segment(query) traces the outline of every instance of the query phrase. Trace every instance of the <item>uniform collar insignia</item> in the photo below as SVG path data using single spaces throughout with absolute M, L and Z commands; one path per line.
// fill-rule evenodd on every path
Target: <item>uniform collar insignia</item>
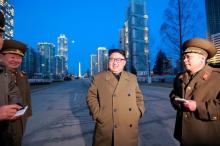
M 207 80 L 209 75 L 209 72 L 205 71 L 205 72 L 202 77 L 204 79 L 202 80 Z

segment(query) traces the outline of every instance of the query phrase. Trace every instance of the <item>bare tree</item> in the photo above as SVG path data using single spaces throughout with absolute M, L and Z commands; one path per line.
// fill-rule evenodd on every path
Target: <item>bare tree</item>
M 169 4 L 167 8 L 164 12 L 165 20 L 162 24 L 160 29 L 160 33 L 162 40 L 161 44 L 163 49 L 167 50 L 166 53 L 168 54 L 168 58 L 172 58 L 176 64 L 177 61 L 179 66 L 178 65 L 179 70 L 182 70 L 182 64 L 180 60 L 180 57 L 182 53 L 181 47 L 183 41 L 189 38 L 199 36 L 198 29 L 198 25 L 200 25 L 202 20 L 197 18 L 201 18 L 201 14 L 198 8 L 197 4 L 200 0 L 190 0 L 192 1 L 186 0 L 169 0 Z

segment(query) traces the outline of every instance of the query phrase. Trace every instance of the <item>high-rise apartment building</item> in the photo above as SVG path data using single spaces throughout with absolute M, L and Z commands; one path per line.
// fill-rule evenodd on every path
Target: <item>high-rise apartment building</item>
M 219 42 L 220 24 L 220 1 L 218 0 L 205 0 L 206 7 L 207 25 L 207 30 L 208 38 L 213 42 L 216 47 L 218 51 L 216 55 L 211 59 L 210 59 L 209 63 L 213 65 L 213 66 L 220 67 L 220 53 Z
M 59 78 L 63 78 L 66 73 L 65 68 L 65 58 L 62 56 L 56 55 L 55 58 L 56 62 L 55 60 L 56 66 L 55 64 L 56 70 L 56 77 Z
M 35 78 L 35 74 L 37 67 L 36 69 L 37 63 L 37 52 L 32 48 L 28 47 L 26 50 L 24 57 L 23 57 L 21 66 L 21 70 L 26 72 L 27 73 L 29 78 Z
M 100 72 L 106 70 L 107 70 L 108 66 L 108 50 L 104 47 L 98 47 L 97 50 L 97 64 L 98 62 L 97 67 L 97 71 Z
M 39 72 L 42 76 L 40 77 L 50 79 L 54 78 L 55 74 L 55 45 L 51 43 L 45 42 L 41 42 L 39 43 L 38 44 L 38 48 L 40 56 L 39 57 L 40 72 Z
M 211 37 L 212 34 L 215 34 L 220 32 L 220 1 L 218 0 L 205 0 L 206 9 L 207 23 L 207 28 L 208 32 L 207 30 L 208 37 Z
M 209 58 L 209 63 L 214 66 L 219 67 L 220 67 L 220 31 L 219 33 L 213 34 L 211 36 L 211 40 L 215 46 L 217 50 L 217 54 L 213 57 L 210 59 Z
M 97 60 L 97 55 L 93 54 L 91 54 L 90 57 L 90 75 L 93 76 L 96 72 L 97 74 L 97 63 L 98 65 Z
M 67 38 L 64 34 L 60 34 L 60 35 L 57 40 L 58 44 L 58 51 L 57 56 L 61 56 L 59 57 L 64 58 L 63 64 L 64 66 L 63 65 L 61 72 L 58 73 L 62 73 L 66 74 L 68 71 L 68 62 L 67 64 L 68 58 L 68 42 Z M 62 68 L 58 68 L 60 69 L 56 69 L 59 70 Z
M 0 0 L 0 10 L 4 12 L 5 18 L 5 27 L 4 38 L 7 39 L 13 39 L 14 33 L 14 29 L 13 31 L 14 25 L 14 7 L 11 2 L 12 1 L 6 0 Z
M 145 1 L 143 0 L 129 0 L 129 5 L 127 11 L 126 22 L 125 20 L 124 26 L 121 30 L 120 35 L 120 47 L 126 51 L 126 56 L 127 60 L 126 69 L 132 73 L 136 73 L 139 81 L 146 81 L 150 80 L 150 68 L 148 42 L 148 29 L 146 26 L 147 21 L 148 17 L 146 14 Z

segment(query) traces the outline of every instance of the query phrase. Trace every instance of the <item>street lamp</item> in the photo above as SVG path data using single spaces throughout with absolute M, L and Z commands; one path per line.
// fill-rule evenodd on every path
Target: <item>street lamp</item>
M 151 78 L 150 65 L 149 55 L 149 51 L 146 47 L 144 50 L 144 52 L 146 57 L 146 61 L 147 73 L 147 83 L 150 84 L 151 84 Z

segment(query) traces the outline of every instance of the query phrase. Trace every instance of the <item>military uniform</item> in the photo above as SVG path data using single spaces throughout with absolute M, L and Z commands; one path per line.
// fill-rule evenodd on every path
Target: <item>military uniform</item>
M 4 105 L 13 104 L 22 104 L 22 100 L 20 94 L 20 92 L 14 81 L 14 79 L 11 74 L 6 68 L 3 64 L 0 64 L 0 83 L 1 81 L 0 88 L 0 106 Z M 12 121 L 7 120 L 1 121 L 0 122 L 0 145 L 3 146 L 16 146 L 14 138 L 16 137 L 15 135 L 13 126 L 16 121 L 19 121 L 19 119 Z
M 14 142 L 14 146 L 21 146 L 22 141 L 22 137 L 25 131 L 26 124 L 27 118 L 31 116 L 32 114 L 31 105 L 30 90 L 29 86 L 28 79 L 27 75 L 23 72 L 22 72 L 17 69 L 10 69 L 10 74 L 12 77 L 14 82 L 17 86 L 19 90 L 21 97 L 21 104 L 24 106 L 28 106 L 27 112 L 19 118 L 12 122 L 11 123 L 10 127 L 13 135 L 14 135 L 13 140 Z M 4 43 L 1 52 L 3 55 L 6 54 L 16 54 L 22 57 L 24 56 L 26 45 L 18 41 L 12 40 L 4 40 Z
M 12 122 L 11 123 L 11 129 L 9 130 L 13 131 L 14 138 L 13 140 L 15 144 L 15 146 L 21 146 L 22 141 L 22 137 L 24 134 L 26 126 L 27 118 L 28 118 L 32 115 L 30 95 L 30 90 L 27 76 L 24 72 L 18 71 L 16 72 L 10 72 L 11 75 L 20 92 L 21 98 L 21 104 L 24 106 L 28 106 L 28 108 L 26 112 L 23 116 L 16 120 Z
M 175 110 L 177 110 L 175 129 L 174 133 L 174 137 L 183 145 L 196 145 L 211 146 L 220 145 L 220 137 L 219 139 L 220 131 L 220 88 L 219 84 L 220 80 L 220 69 L 213 68 L 206 64 L 202 69 L 195 73 L 191 74 L 187 71 L 176 76 L 174 83 L 174 87 L 170 95 L 170 99 L 173 106 Z M 209 58 L 215 55 L 216 51 L 210 43 L 201 39 L 194 39 L 186 42 L 183 46 L 184 53 L 200 53 Z M 175 98 L 179 98 L 183 98 L 188 100 L 192 100 L 196 102 L 196 111 L 191 111 L 184 106 L 183 103 L 179 103 L 175 102 Z M 201 49 L 196 49 L 198 47 Z
M 24 106 L 28 106 L 28 108 L 26 112 L 22 117 L 23 129 L 23 133 L 25 130 L 27 118 L 31 117 L 32 115 L 31 100 L 30 85 L 29 87 L 28 77 L 26 73 L 22 71 L 17 70 L 16 72 L 10 72 L 12 73 L 12 77 L 14 77 L 15 81 L 16 84 L 19 89 L 22 99 L 22 105 Z
M 0 88 L 0 106 L 3 105 L 7 104 L 20 103 L 21 101 L 20 94 L 18 93 L 20 93 L 10 73 L 6 68 L 4 64 L 0 62 L 0 83 L 1 81 Z
M 0 63 L 0 106 L 11 104 L 15 104 L 17 103 L 21 104 L 21 100 L 19 90 L 16 85 L 11 75 L 5 66 L 1 61 Z M 14 121 L 4 120 L 2 121 L 0 121 L 0 145 L 3 146 L 13 146 L 15 145 L 14 140 L 13 141 L 15 135 L 13 135 L 13 129 L 11 129 L 11 123 Z M 4 22 L 5 24 L 4 16 L 2 11 L 0 11 L 0 33 L 3 33 L 4 31 Z M 0 49 L 1 51 L 1 47 Z

